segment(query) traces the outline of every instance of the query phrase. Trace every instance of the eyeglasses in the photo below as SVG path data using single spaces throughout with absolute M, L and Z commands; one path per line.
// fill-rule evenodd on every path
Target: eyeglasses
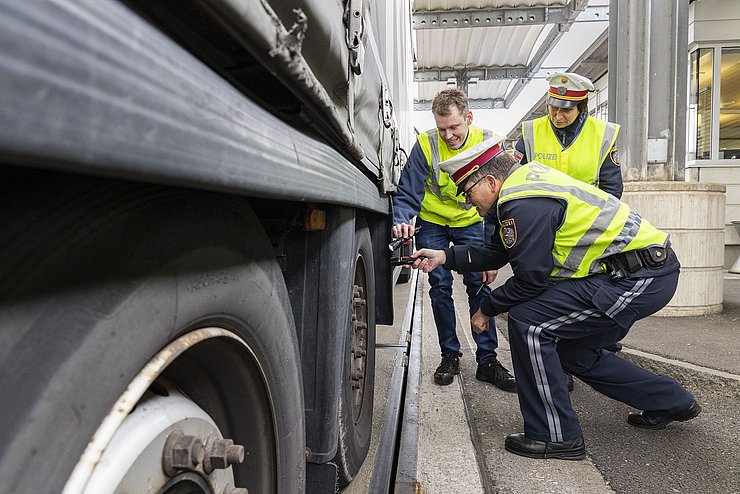
M 473 188 L 475 188 L 477 184 L 481 182 L 486 176 L 487 175 L 485 175 L 481 177 L 471 186 L 462 192 L 463 197 L 464 197 L 467 202 L 470 202 L 470 194 Z

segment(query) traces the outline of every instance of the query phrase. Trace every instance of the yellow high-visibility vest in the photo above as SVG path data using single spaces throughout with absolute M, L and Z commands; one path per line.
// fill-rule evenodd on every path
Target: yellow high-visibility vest
M 513 171 L 503 182 L 498 201 L 499 213 L 501 206 L 509 201 L 531 197 L 549 197 L 561 200 L 567 204 L 563 223 L 557 230 L 552 251 L 554 267 L 550 277 L 556 280 L 582 277 L 605 272 L 601 260 L 613 254 L 667 244 L 668 234 L 656 228 L 625 204 L 606 192 L 537 162 L 530 162 Z M 499 215 L 499 220 L 502 224 L 509 219 Z M 501 227 L 500 234 L 503 241 L 505 233 Z
M 581 130 L 572 143 L 566 148 L 559 142 L 552 128 L 548 115 L 546 115 L 534 120 L 522 122 L 522 134 L 526 155 L 529 161 L 537 161 L 548 166 L 589 184 L 598 186 L 600 169 L 617 138 L 620 125 L 596 119 L 592 117 L 587 117 Z
M 454 227 L 463 227 L 482 221 L 476 210 L 465 203 L 465 199 L 457 194 L 457 186 L 448 174 L 440 169 L 440 163 L 492 136 L 491 131 L 470 126 L 465 144 L 460 149 L 452 150 L 447 145 L 440 137 L 436 128 L 419 135 L 417 140 L 426 158 L 430 172 L 425 184 L 425 193 L 419 214 L 420 219 L 441 225 L 448 225 Z

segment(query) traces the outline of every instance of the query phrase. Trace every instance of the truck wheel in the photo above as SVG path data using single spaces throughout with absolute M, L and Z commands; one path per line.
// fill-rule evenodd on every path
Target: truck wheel
M 359 221 L 355 236 L 356 250 L 352 299 L 351 318 L 348 325 L 347 342 L 345 346 L 345 362 L 342 383 L 342 389 L 339 412 L 340 424 L 338 448 L 335 459 L 338 469 L 340 485 L 346 485 L 350 483 L 359 470 L 367 455 L 371 441 L 374 386 L 375 348 L 375 311 L 374 298 L 375 288 L 373 256 L 369 231 L 363 221 Z
M 153 488 L 166 492 L 184 492 L 193 493 L 222 492 L 227 486 L 235 484 L 232 464 L 244 459 L 244 447 L 224 438 L 218 426 L 210 415 L 166 380 L 160 379 L 137 400 L 135 408 L 126 414 L 109 414 L 98 430 L 65 487 L 64 493 L 152 492 Z M 136 389 L 139 381 L 146 381 L 146 372 L 160 363 L 152 361 L 129 389 Z M 183 465 L 175 455 L 190 454 L 191 465 Z M 116 405 L 125 407 L 130 397 L 126 392 Z M 182 341 L 164 351 L 177 354 Z M 205 463 L 207 457 L 209 467 L 192 465 L 193 458 Z M 168 357 L 160 353 L 156 360 L 167 361 Z M 213 468 L 214 460 L 219 468 Z
M 163 440 L 176 427 L 189 436 L 182 422 L 199 422 L 203 430 L 192 435 L 221 435 L 246 448 L 246 462 L 231 467 L 236 485 L 252 492 L 302 493 L 305 474 L 305 440 L 302 380 L 297 341 L 287 291 L 270 245 L 246 201 L 208 194 L 105 181 L 42 175 L 42 181 L 25 175 L 12 185 L 0 187 L 4 206 L 0 212 L 3 229 L 0 240 L 0 374 L 0 416 L 4 417 L 0 435 L 0 493 L 23 492 L 118 492 L 114 481 L 127 473 L 108 474 L 102 470 L 105 464 L 130 464 L 133 472 L 147 462 L 160 472 L 147 492 L 170 492 L 162 482 L 181 482 L 181 487 L 220 494 L 229 480 L 224 466 L 205 476 L 203 461 L 163 474 Z M 181 419 L 150 428 L 140 440 L 115 441 L 133 415 L 150 406 L 158 394 L 163 410 L 176 410 Z M 103 474 L 105 490 L 84 490 L 88 480 Z M 185 404 L 177 406 L 170 400 L 177 394 Z M 31 193 L 23 184 L 38 184 Z M 166 382 L 174 391 L 161 392 Z

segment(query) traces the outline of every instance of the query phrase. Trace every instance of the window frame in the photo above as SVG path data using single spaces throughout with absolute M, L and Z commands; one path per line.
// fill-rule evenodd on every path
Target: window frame
M 710 116 L 711 120 L 710 130 L 711 134 L 710 141 L 710 159 L 696 159 L 687 161 L 687 166 L 698 165 L 715 161 L 719 164 L 732 164 L 736 166 L 737 160 L 727 159 L 720 159 L 719 154 L 720 128 L 721 72 L 723 49 L 740 49 L 740 42 L 734 41 L 723 43 L 697 43 L 692 45 L 688 53 L 688 68 L 689 74 L 687 92 L 687 116 L 690 110 L 691 100 L 691 86 L 692 82 L 691 59 L 695 52 L 704 49 L 712 49 L 712 81 L 711 85 L 712 99 Z M 686 150 L 687 158 L 691 147 L 696 147 L 696 128 L 692 129 L 687 126 L 687 145 Z M 694 142 L 690 144 L 689 139 L 693 136 Z M 687 117 L 687 123 L 692 121 Z

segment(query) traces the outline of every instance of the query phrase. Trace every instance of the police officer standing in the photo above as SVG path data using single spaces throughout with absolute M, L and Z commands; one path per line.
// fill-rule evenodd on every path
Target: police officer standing
M 515 147 L 515 157 L 524 165 L 530 160 L 535 160 L 585 182 L 596 186 L 620 199 L 623 191 L 623 181 L 619 164 L 618 154 L 615 144 L 620 128 L 618 124 L 603 121 L 588 116 L 588 93 L 594 90 L 592 82 L 587 78 L 575 73 L 555 73 L 548 78 L 549 87 L 546 98 L 547 115 L 540 118 L 522 123 L 522 135 Z M 606 349 L 618 352 L 622 347 L 620 343 L 616 342 Z M 567 373 L 569 391 L 573 389 L 573 378 Z
M 535 160 L 585 182 L 596 186 L 620 199 L 623 189 L 623 182 L 615 143 L 620 129 L 618 124 L 605 122 L 588 115 L 588 92 L 595 90 L 592 82 L 587 78 L 575 73 L 555 73 L 548 78 L 549 86 L 546 99 L 547 115 L 522 123 L 522 135 L 515 147 L 515 157 L 523 164 Z
M 415 240 L 417 246 L 438 249 L 451 245 L 483 245 L 485 241 L 483 219 L 458 195 L 456 186 L 447 173 L 439 169 L 440 162 L 458 154 L 492 136 L 492 132 L 472 126 L 473 116 L 469 109 L 466 94 L 458 89 L 448 89 L 440 92 L 433 100 L 432 107 L 436 127 L 419 135 L 400 178 L 398 193 L 393 197 L 394 221 L 392 233 L 395 238 L 409 237 L 417 232 Z M 441 350 L 441 362 L 434 374 L 434 383 L 448 386 L 459 371 L 460 344 L 456 334 L 456 318 L 452 295 L 452 273 L 440 268 L 429 272 L 430 297 Z M 491 383 L 506 391 L 516 391 L 515 379 L 498 361 L 496 351 L 498 344 L 494 321 L 491 320 L 487 331 L 472 333 L 476 344 L 477 379 Z M 477 311 L 480 304 L 490 293 L 489 283 L 494 280 L 495 271 L 465 273 L 463 277 L 471 315 Z M 415 226 L 411 221 L 416 216 Z
M 497 140 L 489 140 L 441 164 L 479 213 L 497 219 L 499 227 L 495 242 L 485 246 L 455 246 L 440 250 L 421 249 L 413 266 L 427 271 L 441 266 L 461 271 L 495 269 L 509 262 L 515 275 L 483 301 L 471 320 L 475 331 L 486 331 L 492 316 L 508 311 L 509 336 L 525 432 L 508 435 L 504 448 L 515 454 L 533 458 L 584 459 L 585 447 L 579 422 L 570 402 L 563 367 L 602 394 L 641 410 L 629 413 L 627 420 L 632 426 L 658 430 L 671 422 L 691 420 L 702 411 L 691 394 L 675 380 L 649 372 L 603 348 L 625 336 L 634 322 L 658 311 L 668 303 L 676 290 L 680 265 L 666 235 L 612 195 L 535 161 L 522 166 L 500 149 Z M 486 155 L 484 164 L 478 157 Z

